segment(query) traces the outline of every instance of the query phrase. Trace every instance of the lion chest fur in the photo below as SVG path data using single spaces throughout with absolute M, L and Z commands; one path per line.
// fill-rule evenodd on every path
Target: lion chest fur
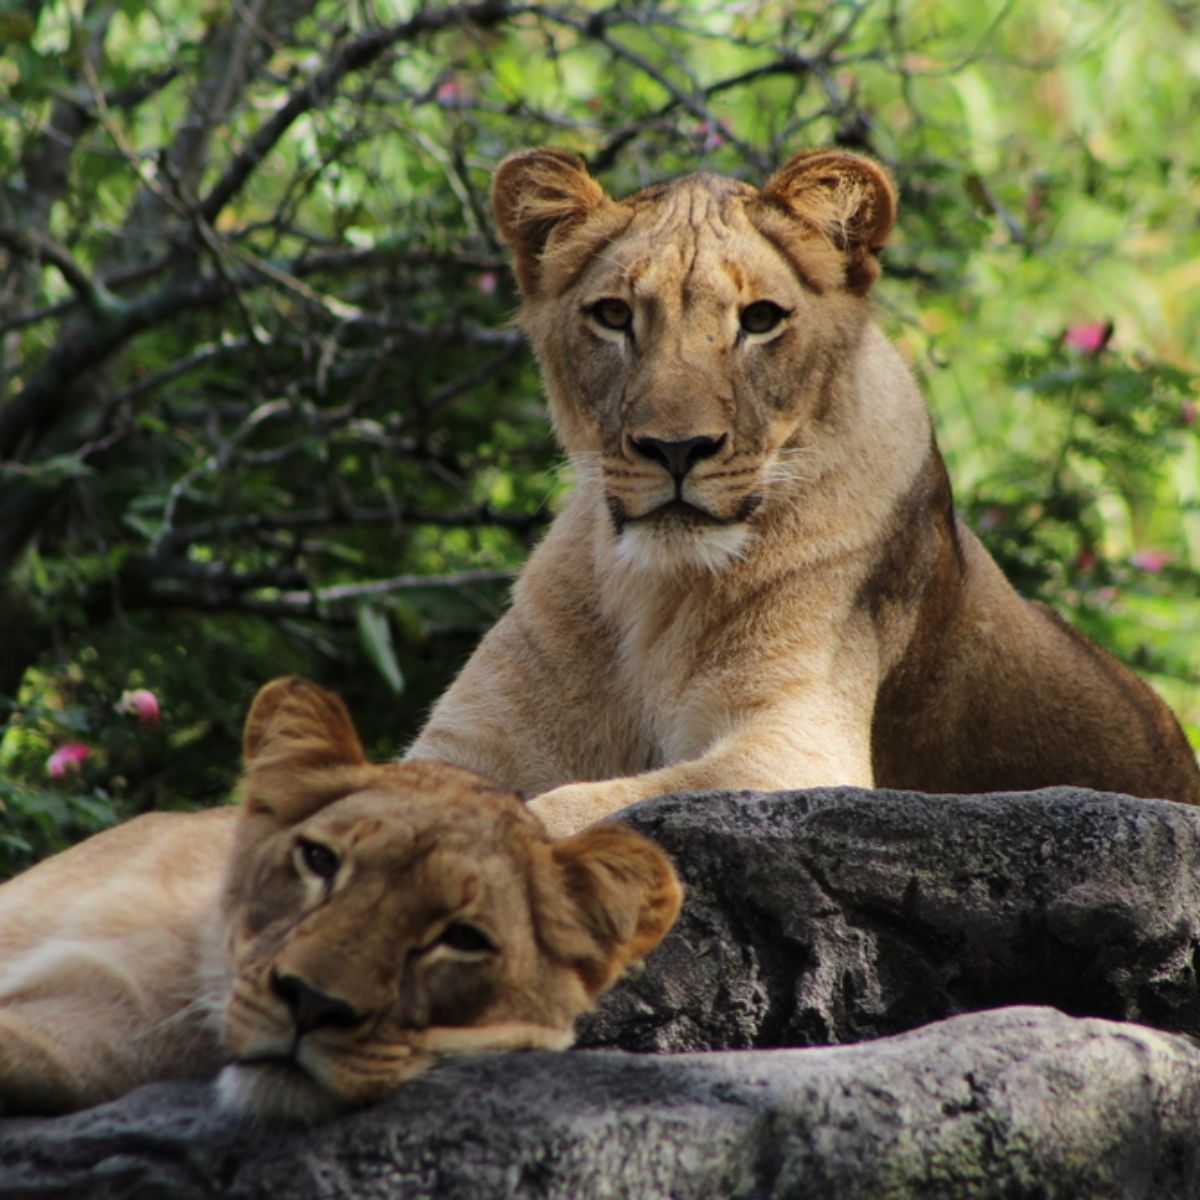
M 927 411 L 904 363 L 873 323 L 868 294 L 896 208 L 893 187 L 876 164 L 834 151 L 797 155 L 760 190 L 712 175 L 691 176 L 614 201 L 570 154 L 546 149 L 513 155 L 496 172 L 494 205 L 522 290 L 521 322 L 539 358 L 555 428 L 573 464 L 577 486 L 518 581 L 512 605 L 436 708 L 411 753 L 467 765 L 539 796 L 532 804 L 555 833 L 567 832 L 645 796 L 676 790 L 857 784 L 971 791 L 1068 783 L 1200 801 L 1200 773 L 1176 721 L 1153 693 L 1115 660 L 1015 593 L 976 540 L 958 521 Z

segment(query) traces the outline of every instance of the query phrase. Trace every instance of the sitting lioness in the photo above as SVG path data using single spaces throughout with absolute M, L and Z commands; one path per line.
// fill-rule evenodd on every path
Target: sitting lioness
M 517 798 L 468 771 L 429 763 L 369 764 L 341 700 L 304 679 L 276 679 L 259 693 L 246 724 L 243 805 L 195 814 L 152 814 L 105 832 L 37 866 L 0 888 L 0 1113 L 65 1111 L 110 1099 L 146 1081 L 215 1074 L 222 1103 L 248 1115 L 309 1120 L 380 1098 L 442 1055 L 523 1047 L 566 1047 L 575 1016 L 662 937 L 677 915 L 682 891 L 667 857 L 650 842 L 620 825 L 607 825 L 555 844 Z
M 780 789 L 843 784 L 964 793 L 1068 784 L 1196 803 L 1200 798 L 1196 759 L 1172 713 L 1141 680 L 1042 606 L 1021 599 L 956 513 L 927 410 L 907 367 L 873 322 L 869 293 L 896 210 L 896 191 L 879 165 L 848 153 L 820 151 L 795 155 L 761 188 L 703 173 L 648 188 L 624 200 L 610 199 L 573 154 L 544 148 L 516 154 L 499 165 L 492 197 L 501 234 L 512 248 L 523 303 L 520 318 L 541 365 L 555 427 L 576 469 L 577 485 L 518 580 L 513 603 L 437 706 L 410 754 L 472 768 L 528 793 L 552 833 L 566 834 L 651 794 L 718 788 Z

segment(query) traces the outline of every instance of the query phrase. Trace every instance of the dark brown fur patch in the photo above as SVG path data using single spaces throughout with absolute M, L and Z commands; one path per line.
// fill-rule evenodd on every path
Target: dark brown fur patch
M 962 568 L 961 549 L 958 542 L 950 481 L 937 447 L 931 443 L 926 462 L 906 496 L 897 505 L 886 531 L 878 544 L 879 555 L 874 568 L 859 588 L 855 605 L 868 610 L 875 621 L 883 620 L 892 607 L 908 610 L 921 603 L 937 569 L 940 552 L 939 540 L 952 550 L 960 573 Z

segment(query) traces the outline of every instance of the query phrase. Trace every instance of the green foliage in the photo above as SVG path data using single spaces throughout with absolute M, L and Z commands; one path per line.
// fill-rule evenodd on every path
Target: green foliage
M 1023 591 L 1049 601 L 1156 681 L 1200 739 L 1200 452 L 1195 434 L 1200 335 L 1200 183 L 1193 115 L 1200 107 L 1200 51 L 1185 7 L 1097 0 L 973 5 L 961 0 L 761 0 L 722 6 L 692 0 L 419 6 L 402 0 L 271 0 L 257 7 L 61 0 L 0 15 L 0 692 L 12 714 L 0 740 L 0 872 L 137 810 L 223 799 L 236 775 L 240 721 L 255 688 L 274 674 L 299 670 L 340 688 L 361 716 L 373 752 L 394 755 L 504 602 L 506 587 L 564 486 L 533 367 L 508 321 L 517 300 L 487 212 L 490 168 L 514 147 L 552 142 L 578 149 L 616 192 L 680 171 L 709 167 L 760 180 L 790 149 L 829 142 L 875 154 L 900 181 L 903 211 L 879 293 L 882 316 L 929 393 L 962 508 Z M 161 698 L 161 721 L 140 727 L 112 706 L 134 686 Z M 45 761 L 64 739 L 92 747 L 79 772 L 47 781 Z

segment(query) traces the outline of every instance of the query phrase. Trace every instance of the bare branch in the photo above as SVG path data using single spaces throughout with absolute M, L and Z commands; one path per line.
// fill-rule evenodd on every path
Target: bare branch
M 450 528 L 463 528 L 491 526 L 507 529 L 521 536 L 526 536 L 549 521 L 549 514 L 497 510 L 486 504 L 467 509 L 439 510 L 416 507 L 377 509 L 350 508 L 343 511 L 330 508 L 281 513 L 251 513 L 188 526 L 177 527 L 163 537 L 160 545 L 164 551 L 174 551 L 191 544 L 217 541 L 229 536 L 245 536 L 268 532 L 300 531 L 344 527 L 399 527 L 424 524 Z
M 23 230 L 0 225 L 0 244 L 24 258 L 48 263 L 56 268 L 83 303 L 97 318 L 106 319 L 121 312 L 125 304 L 99 281 L 88 274 L 79 264 L 68 250 L 40 232 Z
M 68 316 L 80 306 L 80 300 L 76 297 L 69 300 L 60 300 L 58 304 L 44 305 L 40 308 L 32 308 L 0 322 L 0 336 L 48 320 L 53 320 Z M 130 271 L 122 271 L 115 275 L 101 277 L 100 286 L 109 292 L 132 283 L 141 283 L 153 277 L 165 268 L 170 261 L 169 257 L 165 256 L 152 263 L 148 263 Z
M 493 26 L 501 21 L 539 10 L 537 5 L 510 4 L 500 0 L 484 0 L 480 3 L 426 9 L 407 21 L 370 31 L 342 44 L 316 75 L 289 95 L 287 100 L 250 137 L 199 205 L 199 213 L 211 223 L 242 186 L 266 155 L 301 115 L 324 102 L 346 75 L 370 66 L 387 50 L 396 44 L 457 25 Z
M 72 402 L 70 386 L 83 372 L 103 361 L 137 333 L 169 319 L 181 311 L 206 308 L 224 298 L 225 286 L 222 280 L 202 279 L 172 283 L 139 300 L 123 303 L 110 319 L 66 332 L 37 370 L 33 372 L 24 389 L 0 408 L 0 458 L 12 457 L 21 443 L 56 422 Z
M 196 570 L 197 564 L 188 564 L 188 569 L 177 571 L 179 564 L 156 559 L 139 560 L 127 574 L 130 585 L 136 590 L 130 594 L 130 602 L 138 607 L 181 608 L 203 611 L 236 611 L 277 618 L 320 617 L 325 620 L 351 615 L 360 602 L 413 591 L 454 590 L 473 600 L 472 590 L 481 585 L 508 585 L 516 578 L 516 571 L 492 570 L 470 570 L 437 575 L 408 575 L 344 585 L 276 590 L 266 582 L 263 573 L 243 577 L 217 568 Z

